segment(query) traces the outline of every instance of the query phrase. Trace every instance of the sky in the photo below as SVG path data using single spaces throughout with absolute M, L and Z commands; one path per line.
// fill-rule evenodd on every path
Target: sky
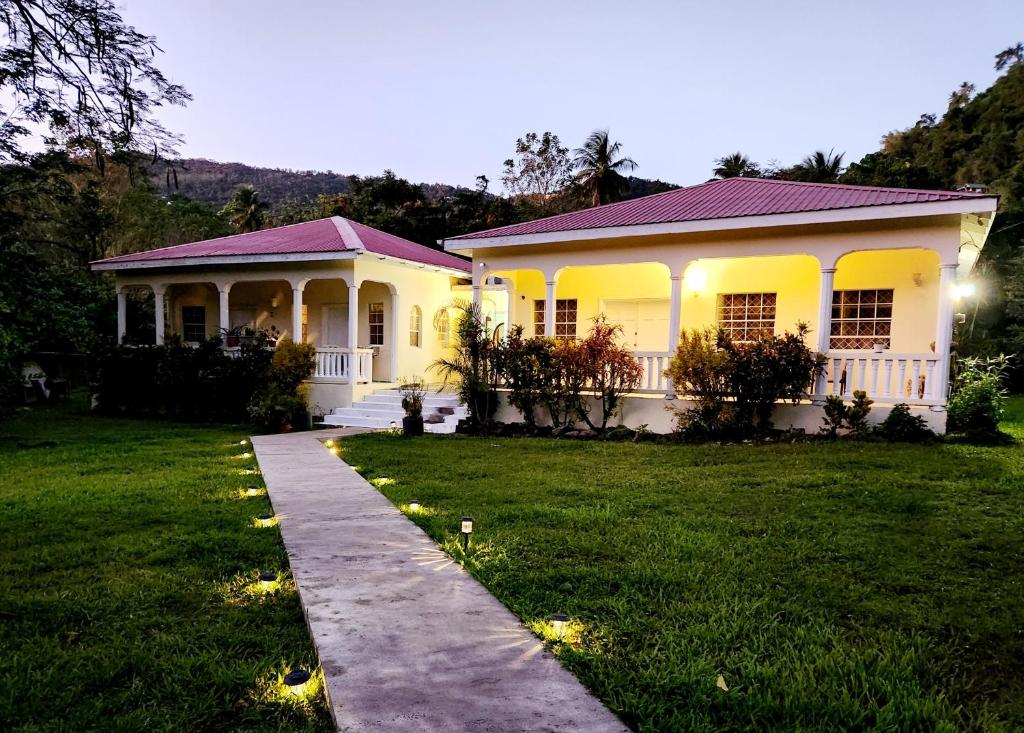
M 363 0 L 359 2 L 319 0 L 125 0 L 120 7 L 127 22 L 156 37 L 164 52 L 157 64 L 172 81 L 183 84 L 195 97 L 188 107 L 159 110 L 164 125 L 186 137 L 180 154 L 263 166 L 372 175 L 387 169 L 413 181 L 473 185 L 477 175 L 486 174 L 499 192 L 502 162 L 513 154 L 516 138 L 530 131 L 553 131 L 569 149 L 579 146 L 592 130 L 605 127 L 639 165 L 636 175 L 688 186 L 711 177 L 715 159 L 738 150 L 758 161 L 791 164 L 817 149 L 845 151 L 847 163 L 877 149 L 883 133 L 912 125 L 923 112 L 943 113 L 950 92 L 967 80 L 984 90 L 995 78 L 993 54 L 1024 39 L 1024 3 L 1019 0 L 860 0 L 856 2 L 763 0 L 533 2 Z

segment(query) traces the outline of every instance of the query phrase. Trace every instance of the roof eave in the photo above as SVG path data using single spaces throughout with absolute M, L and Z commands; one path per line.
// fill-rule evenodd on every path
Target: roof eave
M 970 213 L 988 213 L 997 211 L 998 195 L 939 201 L 878 205 L 826 210 L 661 223 L 587 229 L 563 230 L 542 233 L 443 240 L 445 251 L 457 253 L 470 253 L 477 248 L 531 245 L 569 241 L 577 241 L 760 228 L 923 217 Z
M 168 258 L 158 258 L 131 260 L 122 260 L 115 258 L 89 263 L 93 271 L 116 271 L 184 267 L 190 268 L 217 265 L 269 264 L 285 262 L 341 261 L 354 259 L 362 251 L 336 251 L 330 252 L 290 253 L 241 255 L 199 256 Z

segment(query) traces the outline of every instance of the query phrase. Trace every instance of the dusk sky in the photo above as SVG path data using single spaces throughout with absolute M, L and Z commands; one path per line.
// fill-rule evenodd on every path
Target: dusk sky
M 592 129 L 607 127 L 639 165 L 636 175 L 689 185 L 711 177 L 714 159 L 739 149 L 759 162 L 791 164 L 818 148 L 842 150 L 848 163 L 875 149 L 884 132 L 911 125 L 923 112 L 943 113 L 950 92 L 965 80 L 984 90 L 994 79 L 993 54 L 1024 38 L 1024 1 L 964 0 L 821 2 L 469 2 L 356 2 L 241 0 L 126 0 L 123 15 L 141 31 L 156 35 L 165 52 L 158 64 L 172 80 L 186 86 L 196 98 L 187 108 L 159 112 L 166 125 L 186 137 L 182 155 L 276 167 L 376 175 L 388 167 L 410 180 L 472 185 L 478 173 L 491 177 L 491 191 L 500 191 L 501 162 L 512 154 L 515 139 L 529 131 L 553 130 L 569 148 L 578 146 Z

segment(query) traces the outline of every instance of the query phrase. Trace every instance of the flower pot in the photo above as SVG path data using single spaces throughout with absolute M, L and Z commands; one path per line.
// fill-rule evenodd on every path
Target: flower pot
M 226 337 L 226 343 L 227 347 L 232 348 L 240 346 L 240 337 L 236 335 L 230 335 Z
M 424 434 L 424 424 L 422 415 L 417 416 L 405 416 L 402 421 L 403 429 L 403 435 L 407 437 L 420 436 Z
M 877 343 L 873 344 L 874 353 L 882 353 L 885 349 L 885 345 L 881 343 Z

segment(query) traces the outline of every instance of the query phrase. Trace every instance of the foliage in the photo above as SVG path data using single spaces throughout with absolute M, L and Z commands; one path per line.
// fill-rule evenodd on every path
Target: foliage
M 247 233 L 256 231 L 262 228 L 264 223 L 264 212 L 269 208 L 267 203 L 260 200 L 259 195 L 252 185 L 244 185 L 239 188 L 219 213 L 230 220 L 239 233 Z
M 484 432 L 488 431 L 497 407 L 497 384 L 498 374 L 495 354 L 497 347 L 497 323 L 493 330 L 489 330 L 482 317 L 480 309 L 477 305 L 464 301 L 455 301 L 451 307 L 459 311 L 456 324 L 454 354 L 437 360 L 430 366 L 439 372 L 446 384 L 457 379 L 460 399 L 467 408 L 471 425 L 476 429 Z
M 4 46 L 0 53 L 0 91 L 5 107 L 0 107 L 0 160 L 23 160 L 30 156 L 20 148 L 19 139 L 30 135 L 31 128 L 44 125 L 52 137 L 94 150 L 101 165 L 105 148 L 121 155 L 141 150 L 156 155 L 170 151 L 177 139 L 153 118 L 152 111 L 166 104 L 183 105 L 192 98 L 181 86 L 170 83 L 153 62 L 158 49 L 156 39 L 139 32 L 125 23 L 111 0 L 0 0 L 0 18 L 4 31 Z
M 918 443 L 933 440 L 936 436 L 928 427 L 924 418 L 920 415 L 912 414 L 908 405 L 901 403 L 894 406 L 887 417 L 876 428 L 876 433 L 884 439 L 893 442 L 899 442 Z
M 687 439 L 704 439 L 715 436 L 740 435 L 756 430 L 766 431 L 771 428 L 771 414 L 778 400 L 800 401 L 822 367 L 822 359 L 805 345 L 807 325 L 800 323 L 795 333 L 787 332 L 783 335 L 761 334 L 749 342 L 736 343 L 724 331 L 707 329 L 683 332 L 666 374 L 671 378 L 676 392 L 694 402 L 694 406 L 677 411 L 677 429 Z
M 832 149 L 827 153 L 819 149 L 803 159 L 800 163 L 785 171 L 781 172 L 779 177 L 787 180 L 820 183 L 834 183 L 838 182 L 843 172 L 843 153 L 835 154 Z
M 868 430 L 868 418 L 873 402 L 864 390 L 854 390 L 853 395 L 853 400 L 847 411 L 846 421 L 851 433 L 856 436 L 863 436 L 867 434 Z
M 403 380 L 400 388 L 401 400 L 401 405 L 407 416 L 412 417 L 420 417 L 422 414 L 423 402 L 426 392 L 426 386 L 424 380 L 415 376 L 412 380 Z
M 1024 729 L 1023 608 L 1016 602 L 1023 579 L 1024 452 L 1017 447 L 797 442 L 766 445 L 685 445 L 486 437 L 418 444 L 376 433 L 347 439 L 344 458 L 367 475 L 393 478 L 382 490 L 397 507 L 416 499 L 431 510 L 408 515 L 439 543 L 454 537 L 462 514 L 475 517 L 474 544 L 466 567 L 530 628 L 555 611 L 569 614 L 581 629 L 578 645 L 556 644 L 550 650 L 634 731 L 1019 730 Z M 1014 398 L 1004 428 L 1024 438 L 1024 399 Z M 721 673 L 731 689 L 727 694 L 715 686 Z
M 555 344 L 552 340 L 540 337 L 524 338 L 524 327 L 520 324 L 513 324 L 495 354 L 495 368 L 501 378 L 503 386 L 508 389 L 508 403 L 520 411 L 527 426 L 531 429 L 535 427 L 537 410 L 542 404 L 550 405 L 553 397 L 557 400 L 558 384 L 553 377 L 556 370 L 554 363 L 554 352 Z M 560 411 L 556 405 L 553 421 L 556 427 L 560 426 Z
M 302 383 L 310 378 L 315 368 L 316 350 L 312 344 L 296 343 L 290 339 L 282 339 L 277 344 L 264 382 L 256 385 L 249 411 L 251 417 L 258 425 L 275 430 L 286 430 L 297 426 L 298 422 L 308 413 L 308 387 Z
M 1011 364 L 1011 357 L 1000 355 L 992 358 L 972 357 L 962 358 L 957 360 L 950 398 L 947 405 L 948 417 L 947 430 L 979 437 L 992 436 L 998 434 L 998 425 L 1003 417 L 1007 400 L 1006 378 Z
M 643 374 L 642 368 L 632 352 L 618 343 L 618 338 L 621 334 L 621 326 L 609 324 L 603 316 L 598 316 L 584 339 L 578 342 L 566 342 L 567 346 L 572 345 L 571 367 L 574 374 L 580 373 L 585 375 L 584 387 L 595 397 L 600 409 L 599 422 L 593 421 L 590 415 L 592 405 L 588 399 L 575 399 L 577 415 L 593 430 L 604 433 L 610 419 L 616 416 L 621 409 L 623 396 L 639 388 Z
M 832 438 L 837 437 L 839 429 L 846 429 L 854 437 L 865 437 L 869 431 L 868 418 L 873 402 L 864 390 L 854 390 L 852 403 L 848 406 L 840 395 L 828 395 L 825 400 L 822 432 Z
M 715 160 L 714 176 L 723 179 L 737 177 L 750 177 L 755 178 L 760 177 L 762 172 L 760 166 L 745 155 L 738 151 L 734 153 Z
M 838 436 L 838 431 L 843 428 L 846 423 L 848 409 L 842 396 L 838 395 L 828 395 L 823 406 L 823 423 L 822 432 L 834 439 Z
M 517 139 L 515 157 L 505 160 L 502 181 L 505 188 L 511 195 L 527 198 L 542 209 L 549 209 L 552 197 L 568 184 L 571 174 L 571 166 L 567 149 L 562 145 L 558 135 L 547 131 L 539 135 L 534 132 L 529 132 L 523 137 Z
M 609 140 L 609 130 L 596 130 L 589 135 L 582 147 L 574 150 L 570 165 L 576 172 L 576 181 L 589 198 L 592 205 L 596 206 L 621 200 L 623 193 L 628 190 L 628 184 L 622 173 L 634 170 L 638 166 L 630 157 L 618 157 L 621 150 L 621 143 Z

